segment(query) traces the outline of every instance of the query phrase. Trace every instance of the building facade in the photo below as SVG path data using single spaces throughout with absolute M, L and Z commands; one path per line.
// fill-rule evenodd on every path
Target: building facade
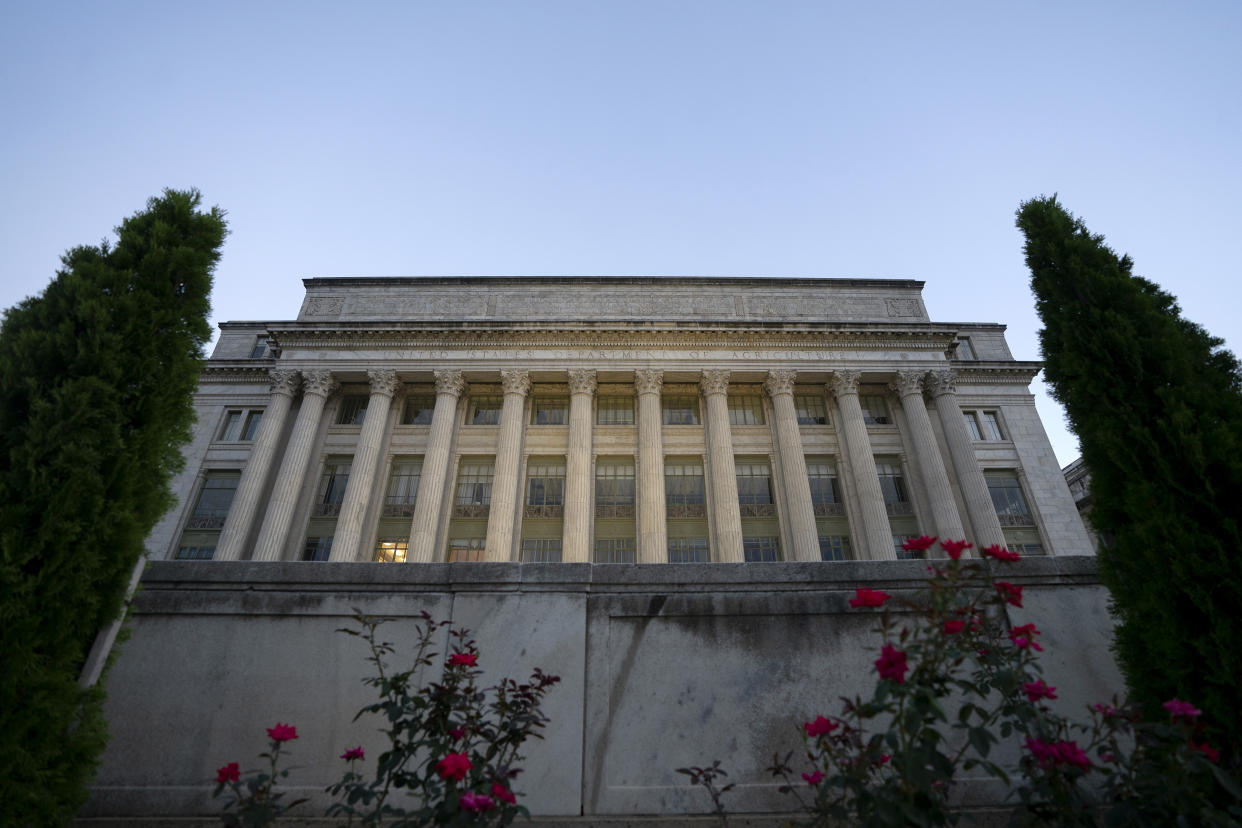
M 663 563 L 876 560 L 900 558 L 904 539 L 924 534 L 1006 545 L 1029 555 L 1091 554 L 1092 549 L 1034 406 L 1029 384 L 1040 365 L 1013 359 L 999 324 L 930 322 L 916 280 L 557 278 L 308 279 L 301 311 L 293 322 L 226 322 L 196 395 L 198 422 L 185 473 L 174 482 L 181 504 L 149 539 L 152 558 L 279 561 Z

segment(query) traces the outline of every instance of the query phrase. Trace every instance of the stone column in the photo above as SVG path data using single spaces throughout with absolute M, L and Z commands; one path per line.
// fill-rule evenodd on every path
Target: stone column
M 569 371 L 570 405 L 563 531 L 563 545 L 562 560 L 566 562 L 587 562 L 591 561 L 590 538 L 590 505 L 592 441 L 592 399 L 597 386 L 595 370 L 577 369 Z
M 945 369 L 929 372 L 927 383 L 935 401 L 938 415 L 972 528 L 976 547 L 981 548 L 994 544 L 1005 546 L 1005 539 L 983 474 L 976 457 L 956 395 L 957 372 Z
M 298 496 L 304 484 L 307 467 L 324 406 L 327 398 L 337 386 L 329 371 L 303 372 L 303 399 L 276 479 L 275 485 L 255 548 L 253 560 L 280 561 L 286 544 Z
M 391 369 L 367 370 L 371 391 L 354 456 L 351 462 L 350 474 L 337 522 L 330 557 L 330 561 L 358 561 L 360 557 L 366 511 L 374 494 L 374 482 L 379 453 L 387 428 L 391 404 L 399 384 L 396 372 Z
M 274 369 L 270 371 L 272 385 L 270 402 L 264 411 L 247 464 L 241 475 L 236 493 L 216 548 L 215 560 L 237 560 L 241 558 L 246 541 L 252 530 L 260 498 L 269 478 L 276 447 L 284 428 L 293 397 L 300 383 L 300 373 L 292 370 Z
M 457 420 L 456 416 L 458 400 L 467 387 L 460 370 L 440 370 L 434 372 L 436 383 L 436 401 L 430 429 L 428 445 L 424 456 L 421 476 L 410 533 L 407 560 L 411 562 L 428 563 L 436 559 L 436 543 L 453 436 Z
M 718 544 L 715 560 L 724 563 L 745 562 L 733 450 L 727 400 L 727 390 L 730 371 L 721 369 L 703 371 L 700 387 L 706 402 L 707 443 L 711 462 L 711 478 L 714 512 Z
M 862 373 L 854 370 L 835 370 L 828 387 L 837 400 L 839 410 L 840 436 L 848 453 L 854 477 L 853 482 L 858 498 L 861 513 L 859 517 L 865 536 L 858 545 L 864 557 L 871 559 L 896 559 L 887 511 L 880 486 L 874 457 L 858 397 L 858 382 Z
M 775 429 L 793 541 L 792 560 L 803 561 L 820 561 L 821 557 L 819 550 L 818 533 L 793 395 L 796 371 L 790 370 L 769 370 L 765 386 L 773 402 Z
M 931 506 L 936 535 L 943 540 L 963 540 L 965 535 L 941 454 L 937 445 L 923 397 L 923 372 L 914 370 L 897 371 L 890 388 L 898 394 L 902 402 L 911 445 L 915 455 L 923 485 Z
M 485 561 L 511 561 L 513 534 L 519 482 L 518 478 L 524 422 L 524 400 L 530 387 L 529 372 L 520 370 L 501 370 L 504 394 L 495 464 L 485 552 Z
M 664 461 L 662 443 L 662 411 L 661 406 L 662 372 L 658 370 L 644 369 L 635 371 L 635 389 L 638 400 L 638 435 L 639 447 L 638 470 L 638 526 L 640 531 L 636 559 L 638 563 L 667 563 L 666 497 L 664 479 Z

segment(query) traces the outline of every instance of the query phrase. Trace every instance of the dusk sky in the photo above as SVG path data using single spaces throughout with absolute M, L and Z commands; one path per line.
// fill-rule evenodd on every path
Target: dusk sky
M 195 187 L 229 213 L 230 233 L 216 277 L 213 321 L 293 319 L 301 302 L 303 277 L 441 275 L 678 275 L 913 278 L 926 281 L 924 298 L 933 320 L 1001 322 L 1016 358 L 1038 359 L 1037 328 L 1014 212 L 1022 200 L 1052 192 L 1148 277 L 1178 297 L 1186 316 L 1242 349 L 1242 286 L 1237 265 L 1242 229 L 1242 3 L 844 3 L 778 2 L 142 3 L 4 2 L 0 38 L 0 307 L 43 290 L 69 246 L 97 242 L 164 187 Z M 1036 382 L 1041 412 L 1062 465 L 1079 455 L 1059 410 Z

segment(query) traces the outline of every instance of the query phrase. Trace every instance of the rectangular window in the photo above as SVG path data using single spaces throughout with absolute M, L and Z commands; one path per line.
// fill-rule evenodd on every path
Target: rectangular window
M 634 402 L 633 397 L 623 396 L 601 396 L 598 401 L 597 412 L 597 425 L 633 425 L 635 421 L 634 412 Z
M 482 562 L 485 549 L 485 537 L 460 537 L 450 539 L 449 543 L 448 558 L 449 562 Z
M 568 421 L 569 402 L 567 397 L 552 396 L 536 396 L 532 402 L 532 425 L 566 425 Z
M 208 472 L 191 517 L 189 528 L 221 528 L 229 511 L 239 483 L 240 474 L 234 470 L 225 472 Z
M 219 441 L 231 442 L 244 441 L 253 441 L 264 411 L 260 410 L 231 410 L 227 412 L 218 437 Z
M 822 561 L 840 561 L 849 560 L 852 556 L 850 549 L 850 541 L 848 536 L 838 535 L 820 535 L 819 540 L 819 545 Z
M 403 414 L 402 425 L 431 425 L 435 406 L 435 395 L 413 395 L 407 398 Z
M 562 506 L 564 502 L 564 493 L 566 468 L 564 462 L 555 460 L 532 460 L 528 462 L 527 475 L 527 497 L 526 504 L 532 506 Z
M 798 425 L 828 425 L 828 417 L 823 397 L 818 395 L 794 395 L 794 401 Z
M 378 540 L 373 560 L 379 562 L 403 563 L 407 561 L 408 547 L 408 537 L 394 537 L 392 538 L 382 538 Z
M 684 396 L 662 396 L 662 402 L 663 425 L 699 425 L 698 397 L 686 395 Z
M 1000 441 L 1005 439 L 1002 433 L 997 412 L 991 411 L 983 411 L 982 415 L 984 436 L 987 440 Z
M 491 460 L 483 461 L 471 461 L 463 460 L 458 477 L 455 496 L 455 505 L 461 506 L 490 504 L 494 471 L 494 465 Z
M 181 545 L 178 550 L 175 557 L 180 560 L 210 560 L 214 556 L 215 546 L 197 545 Z
M 318 515 L 336 514 L 343 499 L 348 482 L 351 467 L 349 461 L 330 460 L 325 463 L 318 487 L 315 503 L 322 506 L 337 506 L 337 511 L 331 511 L 319 510 Z
M 338 412 L 337 425 L 361 425 L 364 420 L 369 399 L 368 395 L 347 395 L 342 398 Z
M 470 401 L 470 406 L 466 422 L 470 425 L 495 425 L 499 424 L 503 401 L 501 396 L 488 395 L 472 397 Z
M 877 461 L 876 465 L 883 496 L 886 504 L 900 504 L 909 503 L 901 467 L 898 463 Z
M 710 561 L 708 543 L 706 537 L 669 537 L 668 542 L 668 563 L 706 563 Z
M 610 538 L 595 540 L 594 562 L 599 564 L 620 563 L 636 563 L 636 542 L 634 538 Z
M 329 560 L 331 551 L 333 538 L 330 536 L 308 536 L 303 549 L 302 558 L 303 561 L 325 561 Z
M 728 395 L 727 402 L 730 424 L 735 426 L 754 425 L 764 425 L 762 399 L 757 395 Z
M 759 462 L 739 462 L 735 465 L 739 504 L 750 505 L 773 504 L 773 499 L 770 470 L 767 463 Z
M 832 504 L 841 503 L 841 497 L 835 467 L 830 461 L 807 458 L 806 461 L 812 504 Z
M 880 395 L 860 395 L 859 400 L 865 423 L 869 425 L 883 424 L 882 425 L 892 424 L 887 403 L 884 397 Z
M 775 562 L 780 560 L 779 547 L 779 540 L 775 537 L 744 537 L 743 542 L 745 562 Z
M 633 462 L 625 461 L 602 461 L 597 461 L 595 499 L 597 507 L 635 506 L 635 468 Z
M 521 542 L 521 562 L 529 563 L 561 562 L 562 548 L 562 543 L 561 539 L 537 538 L 524 538 Z
M 705 502 L 705 490 L 702 464 L 696 461 L 670 459 L 665 466 L 666 504 L 670 506 L 702 506 Z
M 421 459 L 403 458 L 393 458 L 392 468 L 385 495 L 383 514 L 388 517 L 402 516 L 413 517 L 421 475 L 422 463 Z
M 983 439 L 982 435 L 975 412 L 967 411 L 963 413 L 964 421 L 971 439 L 975 441 L 979 441 Z
M 988 473 L 986 479 L 991 497 L 998 516 L 1029 517 L 1030 513 L 1019 482 L 1017 476 L 1011 473 Z
M 256 339 L 249 358 L 254 359 L 264 358 L 268 356 L 268 337 L 265 335 L 259 335 Z

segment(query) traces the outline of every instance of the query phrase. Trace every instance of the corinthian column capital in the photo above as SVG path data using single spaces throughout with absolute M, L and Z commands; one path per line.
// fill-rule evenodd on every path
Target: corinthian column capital
M 310 371 L 303 373 L 303 389 L 304 395 L 313 395 L 327 398 L 338 386 L 330 371 Z
M 287 369 L 271 369 L 269 373 L 272 394 L 280 394 L 292 397 L 296 392 L 302 380 L 299 371 Z
M 768 374 L 764 386 L 770 396 L 775 397 L 782 394 L 792 394 L 797 375 L 795 370 L 770 370 Z
M 711 396 L 717 394 L 727 394 L 728 385 L 729 383 L 730 371 L 725 369 L 709 369 L 703 371 L 701 380 L 700 387 L 704 396 Z
M 929 372 L 927 376 L 927 385 L 934 398 L 949 394 L 956 394 L 957 372 L 949 369 L 941 369 Z
M 663 376 L 662 371 L 655 369 L 641 369 L 635 371 L 635 387 L 637 395 L 650 394 L 660 395 L 662 388 Z
M 502 382 L 503 390 L 506 395 L 514 395 L 525 396 L 530 388 L 529 372 L 525 370 L 511 369 L 505 369 L 500 372 Z
M 903 398 L 914 395 L 922 396 L 923 386 L 923 376 L 924 372 L 916 370 L 902 370 L 896 372 L 894 380 L 889 383 L 889 388 Z
M 450 394 L 455 397 L 459 397 L 466 389 L 467 385 L 460 370 L 434 370 L 434 374 L 437 394 Z
M 857 395 L 861 372 L 856 370 L 844 369 L 833 371 L 827 386 L 829 391 L 839 397 L 845 395 Z
M 573 369 L 568 372 L 569 388 L 571 394 L 585 394 L 590 395 L 595 393 L 597 386 L 596 371 L 588 369 Z
M 370 382 L 371 394 L 380 394 L 384 396 L 391 397 L 395 394 L 400 384 L 395 370 L 385 369 L 373 369 L 366 371 Z

